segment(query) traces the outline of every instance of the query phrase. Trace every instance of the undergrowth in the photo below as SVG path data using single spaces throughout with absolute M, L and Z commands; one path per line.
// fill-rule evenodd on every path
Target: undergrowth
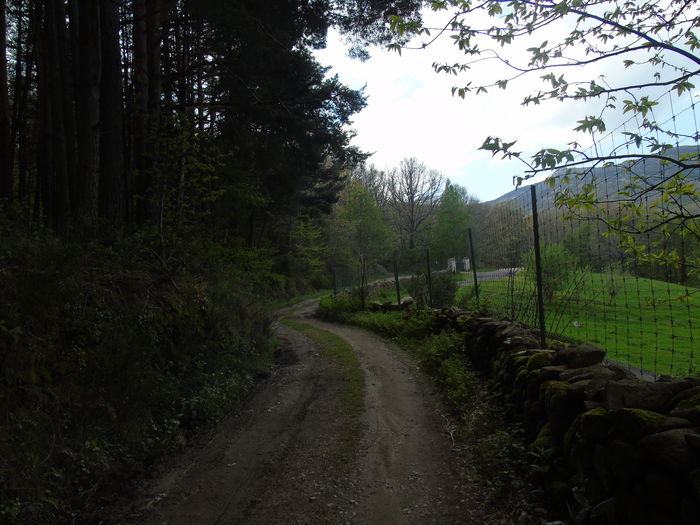
M 154 250 L 159 242 L 149 233 L 137 234 L 111 245 L 69 243 L 47 234 L 19 235 L 0 229 L 0 408 L 0 523 L 54 523 L 84 521 L 115 494 L 121 493 L 132 478 L 147 469 L 156 459 L 181 448 L 196 429 L 221 417 L 246 396 L 255 378 L 269 368 L 272 356 L 267 318 L 259 293 L 270 285 L 268 275 L 260 266 L 261 255 L 236 247 L 225 248 L 198 238 L 183 245 Z

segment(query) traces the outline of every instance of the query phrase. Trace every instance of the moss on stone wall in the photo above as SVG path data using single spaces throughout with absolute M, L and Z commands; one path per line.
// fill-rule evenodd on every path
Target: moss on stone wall
M 588 344 L 550 350 L 538 348 L 538 339 L 523 325 L 487 318 L 476 318 L 463 313 L 440 312 L 441 325 L 463 331 L 465 335 L 465 354 L 476 369 L 487 377 L 501 393 L 509 415 L 522 423 L 530 443 L 528 450 L 538 458 L 543 485 L 550 496 L 572 515 L 572 520 L 583 523 L 638 524 L 677 523 L 687 525 L 700 523 L 700 379 L 643 381 L 619 366 L 604 364 L 604 350 Z

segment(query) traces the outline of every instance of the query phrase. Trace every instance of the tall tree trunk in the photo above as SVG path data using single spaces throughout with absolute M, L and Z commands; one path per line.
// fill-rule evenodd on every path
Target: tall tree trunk
M 27 197 L 27 209 L 31 210 L 28 220 L 28 227 L 32 227 L 35 223 L 38 225 L 41 221 L 41 180 L 39 167 L 37 164 L 37 173 L 32 182 L 28 177 L 28 187 L 30 184 L 34 187 L 33 198 L 31 192 Z M 41 122 L 40 118 L 34 120 L 34 124 L 32 128 L 32 142 L 35 146 L 40 144 Z M 29 166 L 29 155 L 26 147 L 23 153 L 21 151 L 20 160 L 23 156 L 26 160 L 26 165 Z M 37 92 L 39 92 L 39 87 L 37 84 Z
M 162 30 L 162 24 L 166 17 L 165 8 L 165 0 L 147 0 L 147 35 L 148 75 L 148 128 L 150 136 L 147 142 L 147 168 L 153 176 L 160 175 L 161 193 L 159 216 L 159 223 L 161 227 L 161 239 L 163 239 L 163 223 L 166 181 L 166 174 L 157 172 L 157 161 L 160 155 L 161 102 L 161 96 L 163 89 L 162 60 L 161 53 L 163 45 Z
M 133 76 L 134 96 L 132 112 L 133 163 L 136 174 L 133 186 L 135 195 L 135 219 L 138 224 L 143 224 L 148 216 L 148 193 L 150 186 L 150 177 L 146 167 L 146 132 L 147 124 L 149 83 L 148 72 L 148 58 L 146 38 L 146 0 L 133 0 Z
M 119 16 L 118 5 L 112 0 L 100 0 L 101 10 L 102 81 L 100 99 L 100 113 L 102 123 L 100 141 L 100 214 L 105 217 L 111 227 L 116 228 L 123 224 L 126 212 L 124 165 L 123 151 L 121 54 L 119 42 Z
M 77 90 L 78 94 L 76 108 L 78 140 L 78 163 L 79 183 L 76 208 L 78 213 L 77 221 L 85 234 L 92 235 L 96 232 L 98 211 L 100 148 L 100 91 L 101 69 L 100 36 L 100 4 L 94 0 L 78 0 L 78 54 L 80 67 L 77 76 L 78 86 Z
M 194 38 L 196 43 L 195 54 L 195 59 L 201 63 L 197 64 L 196 75 L 196 93 L 197 115 L 197 129 L 200 134 L 204 133 L 205 129 L 206 119 L 204 109 L 205 100 L 204 85 L 204 67 L 202 63 L 202 33 L 203 27 L 200 26 L 196 31 Z
M 148 110 L 149 126 L 152 131 L 157 131 L 160 120 L 161 104 L 162 82 L 161 59 L 162 37 L 162 24 L 166 17 L 166 4 L 165 0 L 147 0 L 147 53 L 148 75 Z
M 7 57 L 6 4 L 6 0 L 0 0 L 0 200 L 4 199 L 11 200 L 14 183 L 13 174 L 13 166 L 11 165 L 10 144 L 10 112 L 8 92 Z
M 10 173 L 14 173 L 14 169 L 20 124 L 20 117 L 24 115 L 24 109 L 23 105 L 24 97 L 24 93 L 22 77 L 22 70 L 23 58 L 22 43 L 24 34 L 22 2 L 19 2 L 15 13 L 16 23 L 15 72 L 13 87 L 10 133 L 9 142 L 9 155 L 8 164 L 10 169 Z
M 180 69 L 179 64 L 180 51 L 178 45 L 178 36 L 179 28 L 176 23 L 171 34 L 162 33 L 161 42 L 162 84 L 161 88 L 162 100 L 162 106 L 166 107 L 172 107 L 176 99 L 175 87 L 176 83 L 176 79 L 182 70 Z
M 65 23 L 61 22 L 57 32 L 58 55 L 62 90 L 63 120 L 65 143 L 65 155 L 68 180 L 68 190 L 70 198 L 71 216 L 77 216 L 77 196 L 79 192 L 79 176 L 77 164 L 76 123 L 76 106 L 75 77 L 80 68 L 79 59 L 77 55 L 77 27 L 72 23 L 70 27 L 70 43 L 68 38 L 69 34 L 65 27 Z M 54 0 L 56 21 L 66 21 L 66 6 L 64 0 Z M 77 6 L 74 0 L 69 0 L 68 4 L 71 20 L 77 18 Z
M 122 8 L 118 9 L 119 17 L 119 25 L 122 29 L 119 33 L 119 42 L 120 50 L 122 90 L 124 102 L 124 108 L 122 112 L 122 131 L 124 187 L 125 195 L 125 223 L 134 224 L 134 210 L 132 196 L 132 180 L 130 175 L 133 171 L 133 131 L 132 127 L 133 99 L 132 71 L 133 67 L 133 24 L 129 24 L 134 12 L 122 4 Z
M 33 16 L 35 7 L 33 0 L 29 0 L 26 11 L 28 15 L 28 25 L 26 33 L 24 58 L 25 62 L 24 69 L 24 77 L 22 81 L 22 91 L 18 109 L 18 132 L 17 140 L 18 158 L 18 172 L 19 198 L 29 215 L 31 207 L 31 191 L 29 151 L 30 144 L 37 145 L 38 122 L 37 118 L 32 119 L 31 129 L 27 118 L 29 94 L 33 85 L 33 72 L 37 66 L 37 54 L 35 48 L 37 40 L 37 30 L 38 20 Z
M 50 226 L 51 218 L 53 214 L 51 193 L 51 183 L 53 176 L 52 168 L 54 164 L 53 159 L 53 123 L 51 107 L 51 71 L 47 41 L 50 35 L 49 27 L 53 22 L 53 18 L 48 14 L 54 10 L 52 5 L 42 7 L 36 3 L 34 13 L 34 20 L 38 22 L 43 20 L 40 29 L 35 30 L 34 49 L 36 54 L 37 68 L 38 123 L 36 127 L 37 150 L 43 154 L 37 156 L 37 173 L 34 206 L 34 221 L 38 222 L 42 209 L 45 225 Z
M 52 143 L 52 161 L 48 169 L 48 177 L 42 186 L 42 192 L 45 205 L 44 209 L 49 226 L 61 233 L 65 234 L 67 230 L 69 217 L 69 190 L 66 155 L 65 118 L 63 102 L 64 79 L 61 74 L 58 40 L 58 31 L 66 31 L 65 18 L 57 18 L 56 4 L 62 0 L 44 2 L 45 47 L 44 56 L 45 61 L 46 89 L 45 95 L 47 107 L 50 114 L 50 126 L 49 131 Z M 42 155 L 44 150 L 39 149 Z

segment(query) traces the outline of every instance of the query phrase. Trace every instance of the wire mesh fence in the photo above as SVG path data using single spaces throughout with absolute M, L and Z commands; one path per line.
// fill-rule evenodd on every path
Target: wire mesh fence
M 354 263 L 337 264 L 332 267 L 334 293 L 356 293 L 365 303 L 374 302 L 386 302 L 399 303 L 406 298 L 421 305 L 439 308 L 451 306 L 455 293 L 456 284 L 453 276 L 455 271 L 465 267 L 465 256 L 453 257 L 451 262 L 443 257 L 437 257 L 425 248 L 399 249 L 383 258 L 383 265 L 375 260 L 365 260 L 359 255 Z
M 482 226 L 473 232 L 479 296 L 497 314 L 544 330 L 548 337 L 570 342 L 591 342 L 608 350 L 608 359 L 653 374 L 684 375 L 698 373 L 694 335 L 700 322 L 692 301 L 697 292 L 694 280 L 673 264 L 642 260 L 622 246 L 604 223 L 593 217 L 582 219 L 571 218 L 566 209 L 553 205 L 553 194 L 545 185 L 533 186 L 538 213 L 534 214 L 530 192 L 524 192 L 507 202 L 495 205 L 489 212 Z M 539 235 L 535 235 L 533 217 L 538 217 Z M 536 248 L 539 243 L 540 265 L 536 260 Z M 543 309 L 538 303 L 541 296 Z M 541 282 L 536 278 L 539 270 Z
M 596 141 L 590 149 L 579 153 L 575 169 L 554 173 L 554 184 L 543 183 L 517 189 L 486 208 L 472 233 L 478 280 L 471 294 L 476 295 L 498 314 L 543 330 L 548 338 L 569 342 L 589 342 L 607 349 L 608 360 L 626 365 L 640 375 L 652 377 L 664 374 L 679 376 L 700 373 L 695 337 L 700 325 L 700 315 L 695 303 L 700 284 L 697 271 L 700 206 L 698 195 L 700 172 L 696 166 L 700 152 L 694 98 L 686 108 L 674 114 L 672 103 L 668 105 L 671 115 L 653 127 L 629 120 Z M 648 133 L 656 134 L 649 143 L 657 145 L 644 149 Z

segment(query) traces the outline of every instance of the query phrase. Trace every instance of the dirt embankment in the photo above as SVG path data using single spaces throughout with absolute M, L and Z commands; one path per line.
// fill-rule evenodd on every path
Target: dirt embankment
M 342 386 L 337 364 L 300 333 L 281 324 L 275 327 L 282 343 L 278 367 L 240 415 L 224 422 L 210 440 L 192 448 L 152 482 L 122 523 L 171 524 L 234 524 L 348 523 L 369 524 L 436 523 L 484 523 L 484 519 L 474 515 L 476 507 L 460 472 L 460 457 L 451 451 L 452 443 L 433 398 L 412 367 L 391 347 L 380 339 L 356 328 L 320 322 L 309 317 L 313 307 L 308 305 L 292 314 L 293 318 L 338 335 L 351 344 L 359 359 L 365 375 L 365 409 L 360 421 L 359 442 L 347 454 L 347 416 L 343 413 Z

